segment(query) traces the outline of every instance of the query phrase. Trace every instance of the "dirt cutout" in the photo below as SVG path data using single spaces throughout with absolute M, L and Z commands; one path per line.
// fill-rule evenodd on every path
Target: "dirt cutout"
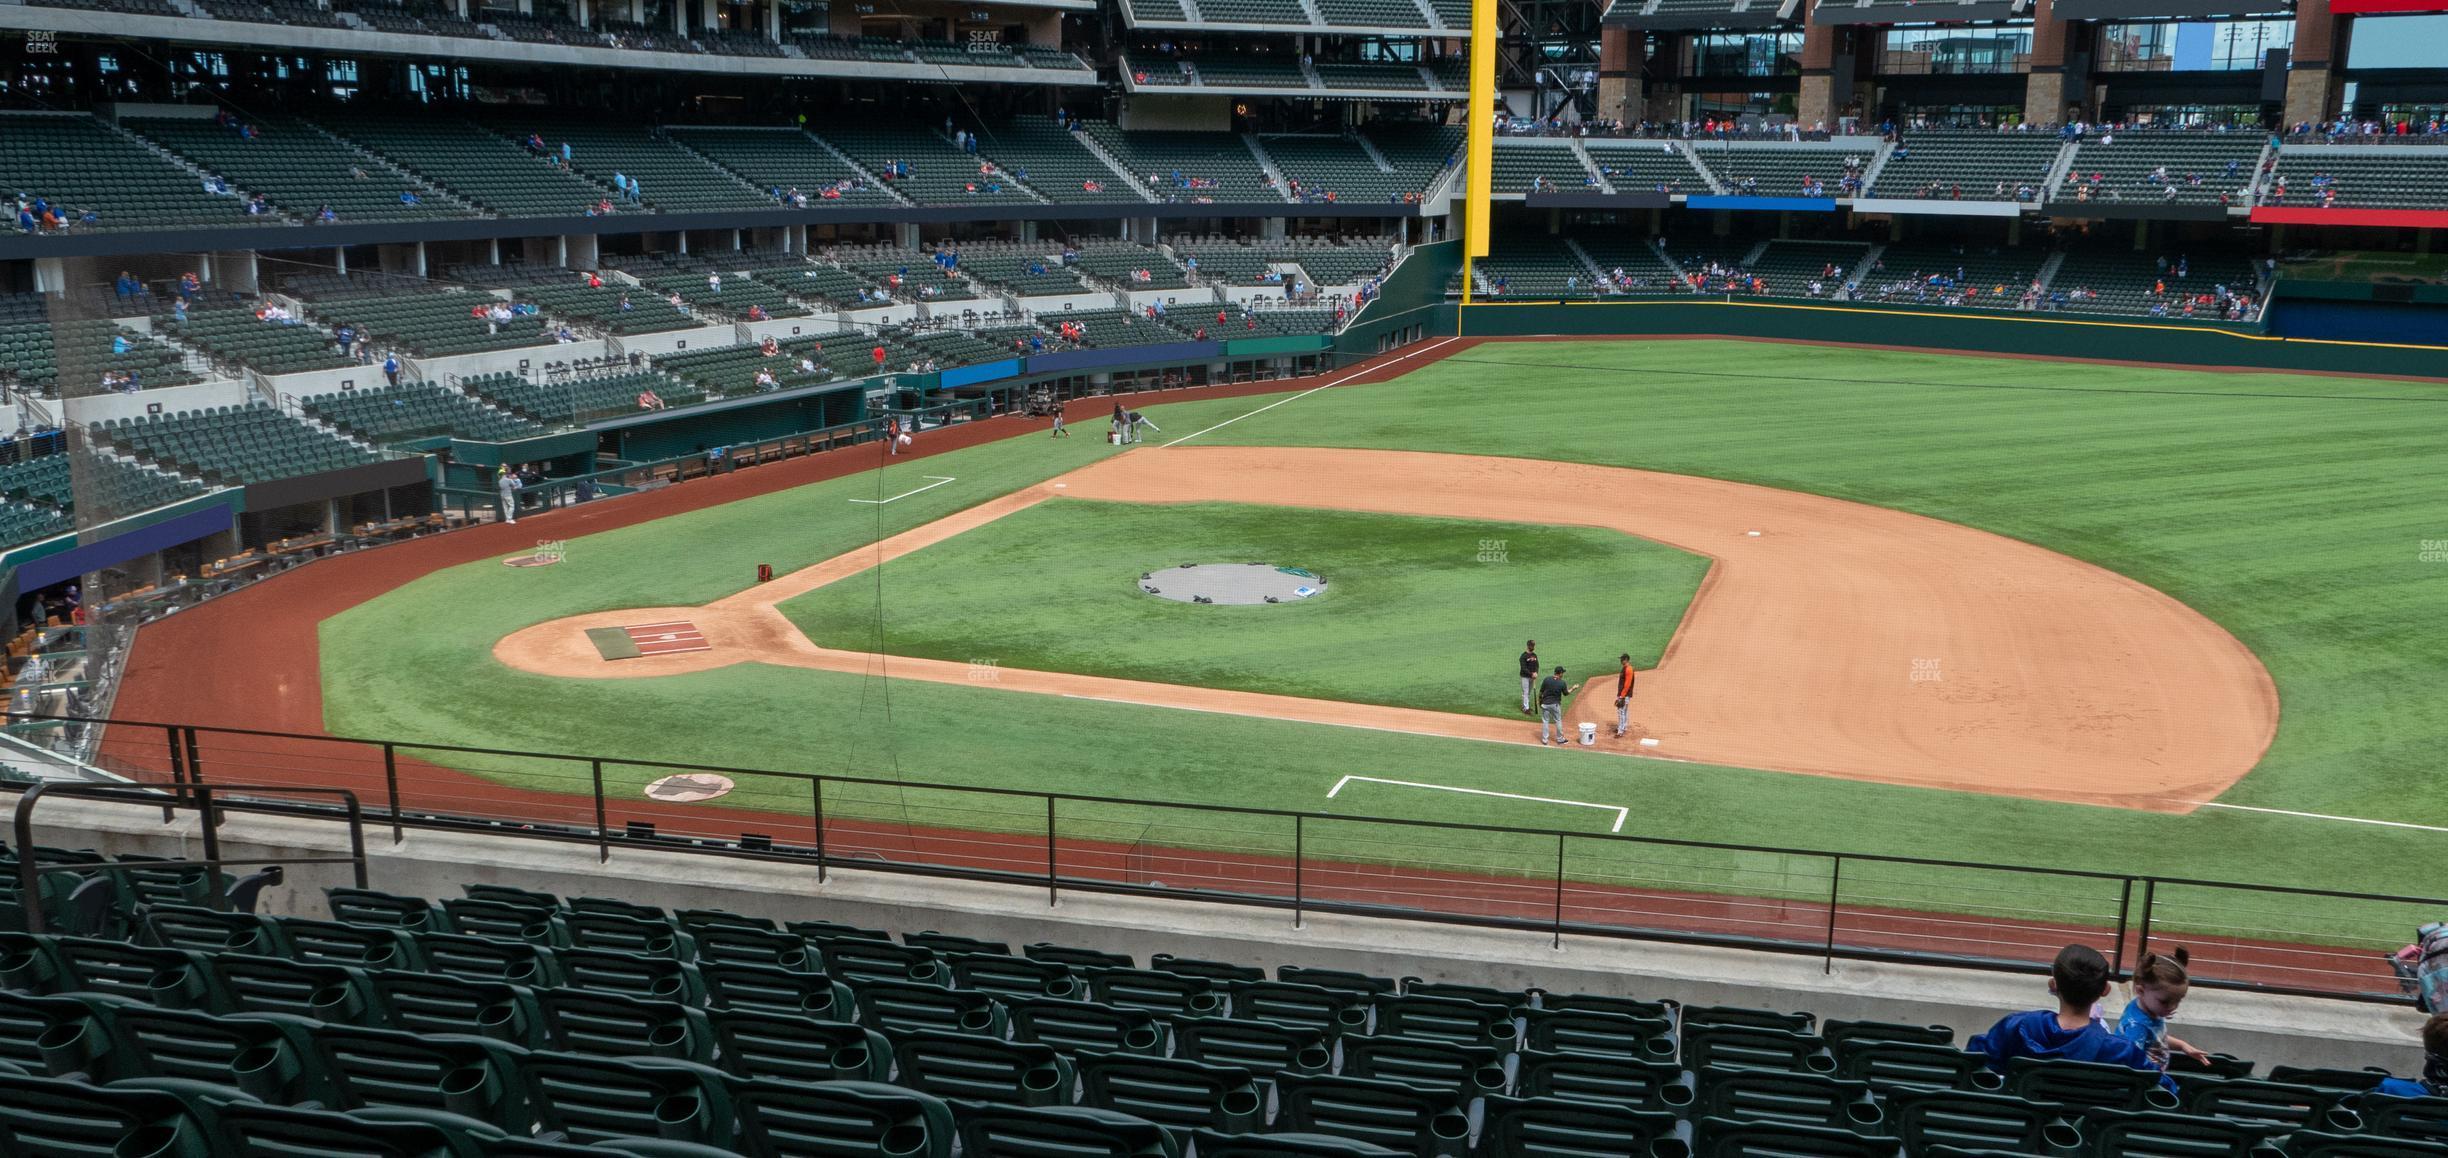
M 699 607 L 639 608 L 568 617 L 526 628 L 499 640 L 493 654 L 510 667 L 559 677 L 640 679 L 751 662 L 972 685 L 969 664 L 818 648 L 777 609 L 782 602 L 1057 496 L 1148 503 L 1220 502 L 1604 528 L 1655 540 L 1715 560 L 1657 670 L 1641 674 L 1629 736 L 1613 738 L 1612 673 L 1572 673 L 1585 680 L 1567 718 L 1600 724 L 1596 751 L 1898 784 L 2180 813 L 2215 797 L 2250 770 L 2275 736 L 2279 702 L 2268 672 L 2239 640 L 2171 597 L 2115 573 L 2020 541 L 1921 516 L 1796 492 L 1647 471 L 1533 460 L 1388 451 L 1220 447 L 1137 449 Z M 1488 741 L 1535 744 L 1534 722 L 1002 667 L 992 689 Z M 671 620 L 694 622 L 712 650 L 604 661 L 584 630 Z M 1490 702 L 1514 699 L 1510 640 L 1490 640 Z

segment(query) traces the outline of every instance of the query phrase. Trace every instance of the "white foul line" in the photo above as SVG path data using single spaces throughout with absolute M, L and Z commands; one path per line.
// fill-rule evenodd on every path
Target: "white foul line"
M 1326 794 L 1329 799 L 1334 798 L 1349 783 L 1356 781 L 1396 786 L 1401 786 L 1560 805 L 1584 807 L 1613 812 L 1617 815 L 1610 831 L 1619 833 L 1628 816 L 1628 807 L 1623 807 L 1476 789 L 1353 775 L 1346 775 Z
M 1373 373 L 1395 364 L 1433 351 L 1458 340 L 1457 336 L 1443 339 L 1428 347 L 1408 353 L 1384 363 L 1363 368 L 1334 381 L 1320 385 L 1231 418 L 1200 431 L 1161 444 L 1157 449 L 1168 448 L 1186 442 L 1244 419 L 1365 375 Z
M 2195 802 L 2199 807 L 2224 809 L 2238 811 L 2406 829 L 2439 833 L 2448 833 L 2448 827 L 2442 827 L 2402 822 L 2229 804 L 2214 802 Z
M 910 491 L 881 500 L 859 499 L 848 499 L 850 503 L 870 505 L 883 505 L 958 480 L 954 477 L 938 476 L 921 476 L 935 481 Z

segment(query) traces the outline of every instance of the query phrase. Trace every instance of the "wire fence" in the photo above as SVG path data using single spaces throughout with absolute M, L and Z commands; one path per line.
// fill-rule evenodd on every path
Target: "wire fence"
M 783 860 L 812 867 L 820 879 L 839 866 L 1038 885 L 1053 903 L 1065 891 L 1124 893 L 1285 909 L 1296 926 L 1314 912 L 1379 916 L 1535 931 L 1558 944 L 1568 934 L 1761 949 L 1822 957 L 2043 973 L 2064 944 L 2089 943 L 2127 971 L 2156 946 L 2187 945 L 2196 984 L 2410 1004 L 2389 956 L 2424 922 L 2448 915 L 2448 900 L 1838 852 L 930 784 L 875 778 L 75 717 L 12 717 L 12 721 L 106 725 L 94 762 L 135 782 L 168 786 L 290 784 L 355 792 L 369 828 L 449 827 L 594 844 L 602 860 L 631 847 Z M 308 811 L 315 806 L 289 798 L 258 801 L 263 808 Z

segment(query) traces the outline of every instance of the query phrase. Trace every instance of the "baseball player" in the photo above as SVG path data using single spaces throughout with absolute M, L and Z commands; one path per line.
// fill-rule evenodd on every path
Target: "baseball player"
M 1563 719 L 1564 701 L 1569 691 L 1564 675 L 1566 670 L 1562 665 L 1557 665 L 1550 676 L 1541 682 L 1538 689 L 1538 708 L 1541 728 L 1540 741 L 1543 746 L 1550 743 L 1549 735 L 1552 728 L 1554 745 L 1568 744 L 1566 725 Z
M 1540 662 L 1536 650 L 1535 640 L 1528 640 L 1519 658 L 1519 674 L 1521 685 L 1522 714 L 1533 714 L 1533 697 L 1540 670 Z
M 520 492 L 523 488 L 523 482 L 511 466 L 506 464 L 500 468 L 497 486 L 503 518 L 506 524 L 515 525 Z
M 1620 668 L 1615 702 L 1618 710 L 1618 717 L 1614 735 L 1618 738 L 1625 736 L 1629 727 L 1629 703 L 1634 693 L 1636 672 L 1626 652 L 1619 655 Z
M 1136 444 L 1143 439 L 1140 432 L 1142 427 L 1161 433 L 1161 428 L 1157 426 L 1142 413 L 1134 410 L 1127 413 L 1129 429 L 1129 441 Z

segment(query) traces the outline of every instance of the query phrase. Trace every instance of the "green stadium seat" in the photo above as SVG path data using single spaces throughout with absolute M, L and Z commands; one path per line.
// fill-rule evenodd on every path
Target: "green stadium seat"
M 897 1082 L 943 1098 L 1038 1106 L 1068 1103 L 1074 1077 L 1069 1059 L 1047 1046 L 998 1040 L 971 1034 L 914 1031 L 891 1034 Z
M 524 1045 L 542 1040 L 541 1015 L 535 1005 L 533 992 L 521 986 L 402 971 L 381 971 L 367 974 L 383 1026 L 412 1033 L 473 1035 Z
M 1509 1047 L 1517 1041 L 1518 1032 L 1511 1007 L 1462 999 L 1419 995 L 1380 996 L 1373 1002 L 1374 1022 L 1373 1034 L 1428 1038 L 1468 1045 L 1497 1044 Z
M 1852 1038 L 1834 1047 L 1837 1059 L 1836 1077 L 1864 1082 L 1881 1091 L 1898 1086 L 1926 1086 L 1962 1090 L 2001 1088 L 2003 1081 L 1987 1067 L 1987 1058 L 1946 1045 L 1893 1042 Z
M 1150 1012 L 1083 1000 L 998 994 L 995 1001 L 1006 1011 L 1015 1040 L 1042 1043 L 1068 1053 L 1091 1051 L 1163 1056 L 1168 1040 L 1166 1029 Z
M 1403 991 L 1395 980 L 1350 971 L 1319 969 L 1285 965 L 1277 969 L 1277 981 L 1308 985 L 1367 998 Z
M 419 948 L 431 972 L 474 980 L 501 981 L 525 985 L 561 984 L 561 973 L 553 951 L 537 943 L 453 933 L 428 933 L 418 936 Z
M 508 1135 L 487 1124 L 455 1115 L 388 1108 L 349 1113 L 267 1104 L 236 1103 L 216 1107 L 214 1115 L 221 1152 L 236 1158 L 271 1158 L 275 1156 L 350 1155 L 359 1158 L 488 1158 Z
M 859 1024 L 890 1034 L 918 1031 L 1001 1035 L 1007 1023 L 999 1005 L 989 995 L 956 991 L 916 982 L 880 981 L 850 982 Z
M 328 1021 L 359 1022 L 377 1005 L 366 970 L 351 966 L 245 954 L 217 954 L 209 958 L 209 967 L 219 991 L 227 997 L 228 1009 L 234 1012 L 287 1014 Z
M 1639 1110 L 1560 1097 L 1517 1098 L 1491 1094 L 1483 1099 L 1481 1132 L 1472 1153 L 1497 1158 L 1580 1158 L 1592 1154 L 1643 1155 L 1689 1154 L 1690 1127 L 1669 1113 Z
M 2085 1153 L 2100 1158 L 2251 1158 L 2284 1129 L 2268 1123 L 2249 1123 L 2158 1111 L 2126 1111 L 2094 1107 L 2082 1113 L 2080 1128 Z
M 336 920 L 344 923 L 422 932 L 439 931 L 443 920 L 439 911 L 432 902 L 420 898 L 406 897 L 377 891 L 334 886 L 324 889 L 326 900 Z
M 652 1000 L 600 989 L 552 988 L 533 992 L 542 1021 L 544 1040 L 552 1050 L 598 1056 L 674 1059 L 710 1063 L 715 1053 L 715 1038 L 703 1010 L 675 1002 Z
M 1333 1063 L 1327 1037 L 1322 1031 L 1284 1026 L 1272 1023 L 1213 1017 L 1176 1017 L 1171 1021 L 1177 1057 L 1214 1064 L 1238 1066 L 1255 1072 L 1266 1073 L 1323 1071 Z
M 1934 1088 L 1895 1087 L 1881 1092 L 1889 1111 L 1886 1128 L 1915 1151 L 1940 1145 L 1967 1149 L 1999 1149 L 2026 1154 L 2046 1153 L 2064 1136 L 2049 1129 L 2064 1118 L 2060 1109 L 2007 1095 Z
M 2369 1097 L 2357 1101 L 2354 1107 L 2363 1120 L 2365 1133 L 2404 1140 L 2448 1143 L 2448 1098 L 2430 1097 L 2405 1099 L 2382 1097 Z
M 1849 1021 L 1833 1020 L 1825 1023 L 1820 1030 L 1821 1039 L 1841 1054 L 1846 1044 L 1857 1041 L 1952 1045 L 1955 1039 L 1953 1031 L 1947 1027 L 1935 1025 L 1911 1025 L 1870 1021 Z
M 1512 1080 L 1505 1064 L 1507 1051 L 1486 1043 L 1465 1044 L 1443 1039 L 1380 1035 L 1348 1034 L 1339 1039 L 1340 1075 L 1402 1082 L 1422 1088 L 1469 1095 L 1507 1092 Z
M 1195 1151 L 1202 1158 L 1394 1158 L 1407 1152 L 1343 1137 L 1285 1131 L 1262 1134 L 1230 1135 L 1203 1131 L 1195 1137 Z
M 654 1137 L 713 1145 L 728 1144 L 734 1129 L 731 1083 L 716 1069 L 689 1061 L 647 1058 L 601 1058 L 563 1052 L 535 1051 L 519 1061 L 519 1076 L 540 1127 L 536 1135 L 542 1140 L 596 1143 L 632 1137 Z
M 1462 1000 L 1497 1006 L 1513 1011 L 1528 1008 L 1537 1001 L 1535 992 L 1506 990 L 1493 987 L 1427 981 L 1414 977 L 1401 978 L 1399 992 L 1406 996 L 1435 997 Z
M 1083 992 L 1084 986 L 1068 967 L 1007 955 L 956 953 L 942 958 L 956 988 L 993 993 L 998 996 L 1068 998 Z
M 1696 1071 L 1699 1085 L 1695 1116 L 1829 1127 L 1867 1133 L 1882 1132 L 1883 1111 L 1867 1085 L 1816 1074 L 1707 1066 Z
M 2017 1058 L 2007 1061 L 2005 1091 L 2017 1097 L 2079 1109 L 2099 1107 L 2133 1111 L 2176 1108 L 2175 1096 L 2162 1088 L 2159 1073 L 2112 1065 L 2075 1061 Z
M 818 963 L 804 938 L 777 930 L 751 928 L 727 924 L 702 925 L 690 934 L 697 943 L 697 959 L 700 963 L 711 962 L 736 963 L 776 967 L 794 971 L 816 971 Z
M 904 944 L 933 951 L 946 956 L 956 954 L 1013 955 L 1007 943 L 988 941 L 931 931 L 904 933 L 901 939 Z
M 1248 1069 L 1189 1060 L 1087 1052 L 1075 1055 L 1081 1104 L 1129 1114 L 1179 1132 L 1202 1128 L 1230 1133 L 1253 1132 L 1263 1128 L 1266 1105 L 1265 1092 Z
M 1663 1018 L 1636 1017 L 1618 1013 L 1536 1008 L 1522 1011 L 1524 1027 L 1523 1045 L 1529 1049 L 1577 1053 L 1592 1053 L 1652 1059 L 1671 1059 L 1677 1054 L 1673 1022 Z
M 1212 983 L 1203 979 L 1151 970 L 1115 968 L 1091 972 L 1088 979 L 1088 998 L 1102 1003 L 1146 1010 L 1160 1017 L 1173 1018 L 1221 1013 L 1227 1008 L 1225 998 Z
M 838 980 L 850 982 L 879 981 L 942 983 L 949 975 L 932 951 L 902 945 L 888 940 L 872 940 L 856 937 L 839 937 L 820 943 L 823 971 Z
M 569 911 L 552 916 L 553 942 L 557 947 L 609 950 L 625 953 L 668 958 L 675 961 L 689 961 L 695 958 L 695 939 L 675 929 L 665 920 L 602 912 Z
M 555 951 L 554 957 L 565 984 L 655 1000 L 703 1001 L 704 995 L 701 975 L 694 966 L 670 958 L 614 949 L 564 948 Z
M 160 1090 L 98 1086 L 86 1082 L 0 1074 L 0 1152 L 25 1158 L 113 1158 L 120 1155 L 142 1155 L 148 1158 L 217 1158 L 216 1130 L 209 1112 L 197 1109 L 182 1098 Z
M 852 1081 L 885 1081 L 890 1075 L 892 1056 L 890 1044 L 876 1031 L 849 1024 L 757 1010 L 713 1010 L 705 1015 L 716 1045 L 719 1068 L 739 1080 L 766 1078 L 789 1082 Z
M 1711 1066 L 1728 1066 L 1769 1069 L 1800 1073 L 1833 1073 L 1837 1059 L 1815 1035 L 1784 1030 L 1725 1024 L 1687 1024 L 1683 1028 L 1683 1059 L 1686 1065 L 1696 1070 Z
M 819 973 L 808 973 L 764 965 L 700 961 L 694 968 L 709 1008 L 784 1014 L 845 1023 L 855 1018 L 852 992 L 846 984 Z
M 1025 1107 L 992 1105 L 956 1108 L 957 1133 L 963 1158 L 1179 1158 L 1183 1149 L 1171 1134 L 1151 1123 L 1120 1113 L 1088 1107 Z
M 327 1024 L 315 1027 L 308 1039 L 314 1057 L 310 1067 L 335 1086 L 338 1108 L 398 1107 L 454 1113 L 524 1136 L 531 1118 L 517 1068 L 526 1051 L 507 1043 L 462 1035 L 417 1033 Z
M 551 911 L 507 904 L 495 900 L 479 898 L 449 898 L 439 902 L 452 930 L 460 934 L 547 945 L 552 942 Z
M 1046 943 L 1032 943 L 1023 948 L 1023 955 L 1031 959 L 1069 966 L 1075 969 L 1102 968 L 1133 969 L 1136 963 L 1128 955 L 1089 949 L 1060 946 Z
M 1369 1011 L 1363 998 L 1310 985 L 1261 980 L 1233 982 L 1227 988 L 1230 1016 L 1240 1020 L 1262 1020 L 1293 1027 L 1313 1029 L 1330 1035 L 1360 1031 L 1368 1025 Z
M 2293 1132 L 2280 1141 L 2280 1149 L 2286 1158 L 2448 1158 L 2448 1142 L 2423 1141 L 2349 1134 L 2331 1134 L 2308 1130 Z
M 742 1152 L 756 1154 L 872 1154 L 908 1158 L 952 1158 L 956 1138 L 952 1109 L 942 1099 L 899 1086 L 870 1082 L 840 1081 L 805 1084 L 762 1080 L 740 1084 L 733 1101 Z
M 1684 1114 L 1697 1098 L 1696 1078 L 1670 1060 L 1647 1060 L 1621 1055 L 1524 1050 L 1517 1055 L 1516 1092 L 1521 1097 L 1560 1097 L 1616 1104 L 1639 1110 Z
M 1892 1158 L 1897 1148 L 1893 1138 L 1876 1138 L 1843 1130 L 1821 1127 L 1703 1117 L 1693 1123 L 1693 1155 L 1697 1158 Z
M 1424 1091 L 1403 1083 L 1313 1074 L 1279 1073 L 1275 1083 L 1278 1106 L 1275 1126 L 1302 1133 L 1321 1133 L 1358 1140 L 1429 1158 L 1467 1153 L 1470 1123 L 1461 1103 L 1453 1094 Z
M 1149 958 L 1148 969 L 1204 979 L 1215 983 L 1220 987 L 1239 982 L 1258 982 L 1266 980 L 1265 971 L 1259 967 L 1214 961 L 1178 957 L 1169 954 L 1157 953 Z

